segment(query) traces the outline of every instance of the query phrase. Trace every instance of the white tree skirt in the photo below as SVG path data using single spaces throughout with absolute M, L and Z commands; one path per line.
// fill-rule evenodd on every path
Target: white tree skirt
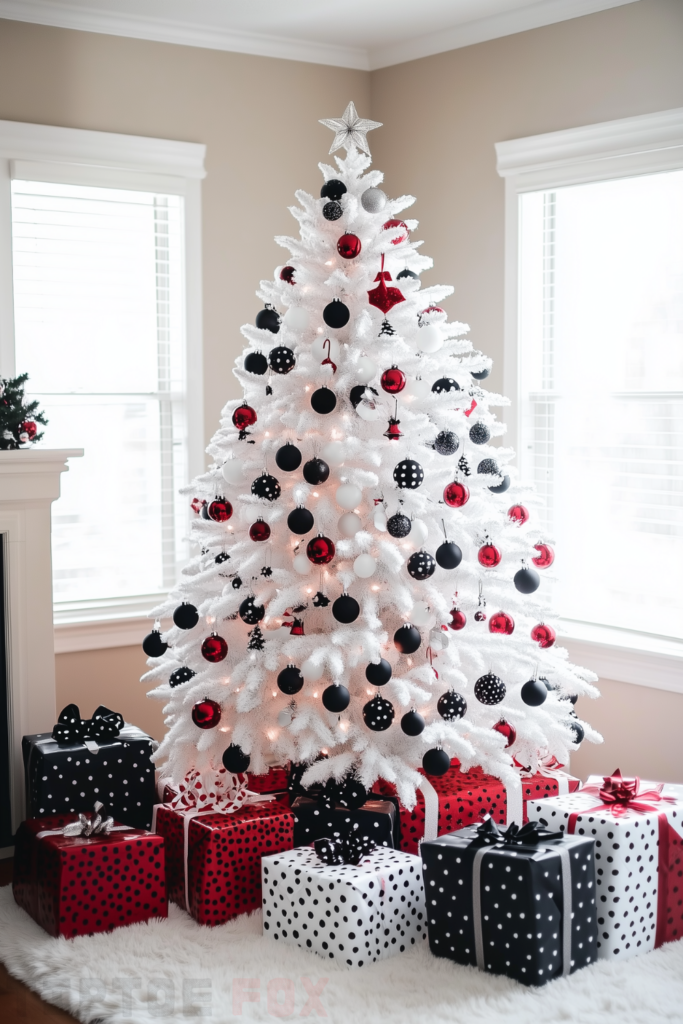
M 262 937 L 260 913 L 244 916 L 217 928 L 199 927 L 187 914 L 171 906 L 169 919 L 120 929 L 112 933 L 70 940 L 51 938 L 14 903 L 10 886 L 0 889 L 0 958 L 10 973 L 51 1002 L 83 1021 L 184 1024 L 192 1018 L 222 1024 L 229 1021 L 273 1021 L 290 1018 L 325 1019 L 334 1024 L 479 1024 L 553 1024 L 564 1021 L 574 1024 L 658 1024 L 683 1021 L 683 942 L 672 943 L 645 956 L 624 962 L 602 962 L 537 990 L 527 989 L 508 979 L 490 976 L 431 956 L 425 944 L 421 948 L 353 971 L 291 946 Z

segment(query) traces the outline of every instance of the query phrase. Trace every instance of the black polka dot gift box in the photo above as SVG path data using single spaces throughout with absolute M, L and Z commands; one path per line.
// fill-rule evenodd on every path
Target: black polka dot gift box
M 421 864 L 418 857 L 385 847 L 377 847 L 357 863 L 344 863 L 343 858 L 335 855 L 336 840 L 319 840 L 316 846 L 323 844 L 324 860 L 314 847 L 303 847 L 262 859 L 263 917 L 263 934 L 281 942 L 293 944 L 349 967 L 360 967 L 405 951 L 423 942 L 426 937 L 426 919 Z
M 575 793 L 530 804 L 530 812 L 549 827 L 575 836 L 592 837 L 596 845 L 598 957 L 623 960 L 683 937 L 683 786 L 663 785 L 624 777 L 616 770 L 612 776 L 590 776 L 583 789 Z
M 82 719 L 77 705 L 69 705 L 61 713 L 52 733 L 23 736 L 22 746 L 25 770 L 27 817 L 42 817 L 47 815 L 88 812 L 97 800 L 106 805 L 108 811 L 118 822 L 142 829 L 150 829 L 155 798 L 155 770 L 150 758 L 158 744 L 139 728 L 125 723 L 119 714 L 100 706 L 89 721 Z
M 502 832 L 491 818 L 478 826 L 472 826 L 421 844 L 428 922 L 429 945 L 432 953 L 495 974 L 507 975 L 526 985 L 542 985 L 554 978 L 569 974 L 597 960 L 597 932 L 594 840 L 550 831 L 532 821 L 521 827 L 513 824 Z
M 392 847 L 399 844 L 395 841 L 399 824 L 396 804 L 388 799 L 369 797 L 359 808 L 349 808 L 337 803 L 327 807 L 323 801 L 303 796 L 294 798 L 291 805 L 294 816 L 294 846 L 306 846 L 321 838 L 328 837 L 338 838 L 354 827 L 358 827 L 362 835 L 368 837 L 378 846 Z
M 119 927 L 167 915 L 164 840 L 152 833 L 122 825 L 105 814 L 99 801 L 88 814 L 51 815 L 40 819 L 29 819 L 21 824 L 16 835 L 13 890 L 15 900 L 49 935 L 69 938 L 109 931 Z

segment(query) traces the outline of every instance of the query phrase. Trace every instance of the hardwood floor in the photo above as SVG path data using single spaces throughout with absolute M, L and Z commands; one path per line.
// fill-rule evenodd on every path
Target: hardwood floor
M 22 983 L 9 975 L 4 966 L 0 963 L 0 1020 L 8 1024 L 53 1024 L 53 1022 L 72 1022 L 76 1019 L 60 1009 L 45 1002 Z M 13 861 L 9 859 L 0 861 L 0 886 L 9 885 L 12 880 Z

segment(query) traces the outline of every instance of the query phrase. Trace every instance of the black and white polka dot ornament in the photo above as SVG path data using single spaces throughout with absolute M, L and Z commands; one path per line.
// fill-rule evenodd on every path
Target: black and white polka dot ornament
M 407 570 L 410 576 L 417 580 L 426 580 L 432 576 L 436 568 L 436 562 L 433 556 L 427 552 L 421 550 L 412 554 L 408 560 L 407 565 Z
M 441 695 L 437 703 L 437 711 L 442 718 L 447 721 L 452 721 L 463 718 L 467 710 L 467 703 L 464 697 L 456 691 L 452 689 Z
M 421 485 L 424 479 L 424 471 L 421 465 L 417 461 L 410 459 L 405 459 L 396 466 L 393 472 L 393 478 L 400 489 L 416 489 Z
M 397 629 L 394 635 L 394 645 L 400 653 L 407 654 L 412 654 L 419 649 L 421 642 L 421 635 L 418 629 L 411 624 L 407 623 Z
M 302 460 L 302 456 L 301 452 L 296 446 L 288 441 L 285 445 L 278 449 L 275 458 L 278 468 L 285 472 L 292 472 L 300 467 Z
M 330 413 L 335 409 L 337 402 L 335 392 L 324 386 L 317 389 L 312 393 L 310 401 L 312 407 L 315 412 L 322 415 L 326 415 Z
M 269 474 L 264 473 L 252 482 L 251 489 L 251 493 L 258 497 L 272 502 L 279 498 L 281 493 L 281 488 L 279 483 L 276 478 Z
M 263 619 L 265 615 L 265 610 L 263 605 L 258 604 L 256 597 L 254 595 L 250 595 L 242 601 L 239 607 L 239 615 L 243 622 L 249 625 L 255 625 Z
M 290 664 L 278 673 L 277 682 L 278 687 L 285 695 L 293 695 L 299 692 L 303 688 L 304 682 L 303 676 L 298 668 L 294 665 Z
M 335 619 L 344 624 L 349 624 L 357 619 L 360 613 L 360 605 L 354 598 L 347 594 L 343 594 L 335 600 L 332 606 L 332 612 Z
M 394 708 L 390 701 L 378 695 L 363 707 L 363 718 L 366 726 L 372 731 L 380 732 L 384 731 L 390 727 L 394 719 L 395 713 Z
M 476 682 L 474 688 L 474 692 L 475 696 L 480 703 L 487 705 L 495 705 L 499 703 L 504 699 L 506 692 L 506 687 L 502 680 L 493 673 L 487 673 L 479 678 Z
M 387 519 L 387 531 L 393 538 L 404 538 L 410 534 L 412 525 L 409 517 L 402 513 L 396 513 Z
M 414 709 L 402 716 L 400 724 L 402 732 L 409 736 L 418 736 L 423 732 L 426 723 L 422 715 Z
M 455 453 L 459 446 L 459 440 L 457 436 L 454 432 L 445 429 L 438 434 L 433 444 L 433 448 L 437 453 L 445 456 L 449 456 Z
M 490 439 L 490 432 L 484 423 L 478 422 L 473 424 L 469 432 L 470 441 L 475 444 L 480 445 L 487 443 Z
M 423 769 L 427 775 L 437 776 L 441 776 L 446 774 L 450 767 L 450 758 L 446 752 L 441 748 L 432 748 L 425 753 L 422 760 Z
M 239 774 L 247 771 L 250 764 L 250 755 L 246 754 L 239 745 L 233 743 L 227 747 L 222 756 L 222 761 L 223 765 L 228 772 L 232 774 Z
M 176 608 L 173 614 L 173 620 L 176 626 L 182 629 L 187 630 L 192 628 L 197 625 L 199 618 L 198 612 L 195 606 L 189 603 L 184 602 Z
M 342 713 L 348 706 L 350 702 L 350 694 L 347 688 L 341 684 L 331 684 L 322 692 L 322 702 L 327 711 L 337 714 Z
M 279 346 L 272 349 L 269 354 L 269 365 L 273 372 L 284 375 L 290 372 L 295 365 L 296 361 L 294 353 L 290 348 L 283 346 Z
M 191 680 L 196 674 L 193 670 L 186 666 L 181 666 L 172 673 L 169 679 L 169 685 L 173 688 Z
M 248 372 L 257 375 L 263 375 L 267 372 L 268 366 L 268 362 L 266 358 L 261 352 L 255 351 L 250 351 L 246 356 L 244 360 L 244 369 Z
M 458 383 L 453 378 L 447 377 L 443 377 L 435 381 L 431 388 L 432 392 L 437 394 L 453 392 L 454 391 L 460 390 Z

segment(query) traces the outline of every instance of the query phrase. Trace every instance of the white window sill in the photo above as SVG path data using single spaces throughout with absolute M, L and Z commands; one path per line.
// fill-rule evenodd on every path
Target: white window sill
M 140 596 L 136 598 L 117 601 L 84 602 L 56 605 L 54 615 L 54 646 L 56 654 L 130 646 L 139 646 L 152 627 L 153 623 L 149 613 L 167 595 L 159 593 Z
M 558 639 L 559 643 L 568 649 L 572 661 L 590 669 L 603 678 L 675 692 L 683 693 L 683 641 L 665 638 L 649 634 L 569 620 L 561 620 Z

